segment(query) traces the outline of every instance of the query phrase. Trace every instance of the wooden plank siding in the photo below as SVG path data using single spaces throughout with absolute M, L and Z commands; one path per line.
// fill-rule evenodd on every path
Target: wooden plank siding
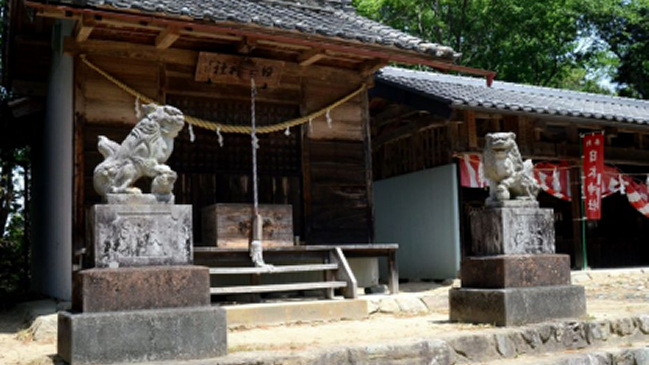
M 294 232 L 309 244 L 322 243 L 370 242 L 372 231 L 370 195 L 371 174 L 368 163 L 367 133 L 363 131 L 369 123 L 366 103 L 362 94 L 331 112 L 333 126 L 329 128 L 324 117 L 313 120 L 311 133 L 309 126 L 291 129 L 288 137 L 282 132 L 260 135 L 259 166 L 259 201 L 265 204 L 292 204 Z M 174 191 L 177 204 L 193 204 L 194 241 L 201 241 L 201 208 L 216 203 L 252 203 L 250 136 L 224 133 L 224 145 L 220 148 L 216 132 L 193 128 L 196 138 L 192 144 L 186 127 L 176 140 L 174 153 L 168 163 L 179 175 Z M 250 125 L 250 89 L 241 85 L 223 85 L 193 82 L 194 68 L 185 56 L 177 63 L 173 57 L 152 59 L 116 57 L 90 53 L 88 59 L 123 83 L 151 98 L 179 107 L 186 114 L 226 124 Z M 96 147 L 98 134 L 121 143 L 137 121 L 134 111 L 134 98 L 79 61 L 75 65 L 78 85 L 75 107 L 83 124 L 78 124 L 79 152 L 79 169 L 83 171 L 83 178 L 75 185 L 77 222 L 75 227 L 84 227 L 83 214 L 91 205 L 100 203 L 100 197 L 93 191 L 92 176 L 94 168 L 103 159 Z M 356 72 L 319 66 L 300 67 L 288 62 L 279 86 L 259 87 L 256 112 L 259 125 L 272 124 L 291 119 L 328 105 L 355 90 L 361 85 L 361 78 Z M 143 178 L 137 185 L 147 192 L 150 181 Z
M 331 112 L 332 125 L 330 129 L 324 117 L 315 119 L 305 147 L 306 153 L 309 157 L 307 170 L 309 184 L 306 205 L 311 218 L 307 230 L 307 240 L 315 244 L 322 243 L 371 243 L 373 232 L 369 192 L 371 188 L 370 169 L 366 162 L 367 152 L 365 141 L 370 137 L 364 129 L 368 123 L 368 114 L 363 112 L 363 107 L 368 104 L 363 101 L 366 95 L 362 95 L 354 98 L 340 108 Z M 311 113 L 354 91 L 360 85 L 340 84 L 334 86 L 320 80 L 316 82 L 309 80 L 304 85 L 304 110 Z

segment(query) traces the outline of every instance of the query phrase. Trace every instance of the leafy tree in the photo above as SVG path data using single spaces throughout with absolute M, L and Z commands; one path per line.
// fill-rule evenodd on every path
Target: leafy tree
M 594 50 L 602 52 L 607 51 L 611 53 L 617 58 L 618 66 L 613 73 L 613 79 L 618 85 L 620 95 L 646 99 L 649 98 L 649 61 L 647 57 L 649 53 L 649 0 L 596 0 L 594 5 L 584 15 L 583 22 L 597 38 Z
M 580 52 L 579 47 L 583 38 L 581 18 L 585 8 L 591 6 L 591 1 L 572 0 L 400 0 L 355 0 L 358 11 L 364 15 L 428 40 L 453 47 L 457 51 L 462 53 L 459 63 L 468 66 L 497 71 L 499 80 L 546 86 L 563 86 L 563 81 L 568 79 L 570 87 L 593 86 L 575 84 L 573 78 L 582 70 L 587 70 L 585 63 L 590 61 L 596 54 Z
M 0 303 L 4 302 L 1 298 L 27 288 L 29 254 L 26 225 L 29 218 L 27 205 L 29 200 L 28 192 L 31 184 L 31 172 L 29 152 L 29 147 L 9 147 L 0 145 Z M 5 53 L 8 16 L 5 0 L 0 0 L 0 79 L 4 81 L 4 63 L 2 57 Z M 7 117 L 5 105 L 11 96 L 3 85 L 0 85 L 0 120 Z

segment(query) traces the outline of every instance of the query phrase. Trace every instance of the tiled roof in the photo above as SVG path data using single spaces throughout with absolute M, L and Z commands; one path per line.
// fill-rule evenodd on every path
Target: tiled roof
M 458 55 L 449 47 L 426 42 L 418 38 L 379 23 L 357 15 L 349 0 L 81 0 L 77 0 L 73 3 L 88 7 L 112 8 L 116 10 L 134 10 L 146 13 L 155 13 L 167 16 L 181 16 L 193 19 L 218 23 L 225 22 L 247 24 L 298 32 L 310 35 L 319 35 L 357 41 L 367 44 L 373 44 L 385 47 L 396 47 L 401 49 L 414 51 L 445 59 L 454 59 Z M 59 3 L 69 3 L 71 0 L 60 0 Z
M 487 87 L 485 79 L 458 76 L 385 67 L 377 75 L 376 80 L 429 97 L 450 102 L 452 106 L 491 109 L 495 111 L 511 111 L 535 114 L 585 118 L 595 120 L 624 122 L 644 125 L 649 124 L 649 101 L 557 89 L 504 82 L 494 81 L 491 87 Z

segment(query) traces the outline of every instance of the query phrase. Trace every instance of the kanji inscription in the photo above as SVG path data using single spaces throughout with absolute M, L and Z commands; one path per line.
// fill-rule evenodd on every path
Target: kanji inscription
M 210 53 L 204 52 L 200 52 L 195 75 L 195 81 L 200 82 L 226 83 L 245 84 L 249 84 L 249 79 L 240 77 L 240 66 L 244 61 L 251 62 L 254 66 L 251 71 L 253 71 L 255 80 L 257 85 L 275 86 L 279 86 L 284 67 L 284 62 L 257 58 L 251 58 L 247 59 L 243 57 Z

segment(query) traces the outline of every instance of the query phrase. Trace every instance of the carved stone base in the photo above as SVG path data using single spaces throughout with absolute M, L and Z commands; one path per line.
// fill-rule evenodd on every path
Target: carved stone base
M 168 308 L 210 306 L 210 293 L 209 268 L 200 266 L 185 265 L 183 266 L 161 266 L 109 269 L 95 269 L 83 270 L 75 274 L 73 303 L 73 311 L 86 313 Z
M 209 358 L 226 355 L 227 351 L 227 327 L 225 310 L 218 307 L 205 306 L 198 307 L 121 312 L 87 313 L 73 314 L 60 311 L 58 319 L 58 355 L 71 365 L 149 362 L 170 360 L 174 361 Z
M 450 320 L 456 322 L 482 323 L 493 324 L 500 326 L 515 326 L 540 322 L 552 319 L 563 318 L 578 318 L 586 315 L 586 301 L 584 288 L 580 286 L 556 286 L 525 288 L 495 289 L 477 289 L 457 288 L 449 290 L 450 312 Z
M 569 255 L 549 254 L 538 254 L 536 255 L 506 255 L 479 257 L 470 257 L 463 260 L 461 270 L 461 282 L 463 288 L 482 288 L 486 289 L 564 285 L 570 285 L 571 279 Z
M 158 205 L 96 205 L 91 208 L 89 220 L 90 241 L 93 245 L 95 267 L 102 268 L 109 267 L 113 268 L 133 266 L 174 265 L 190 264 L 192 260 L 192 209 L 190 205 Z
M 472 247 L 472 256 L 523 254 L 533 254 L 544 253 L 551 254 L 555 252 L 555 241 L 554 218 L 552 209 L 532 208 L 488 208 L 477 212 L 471 219 L 471 230 L 473 238 Z

